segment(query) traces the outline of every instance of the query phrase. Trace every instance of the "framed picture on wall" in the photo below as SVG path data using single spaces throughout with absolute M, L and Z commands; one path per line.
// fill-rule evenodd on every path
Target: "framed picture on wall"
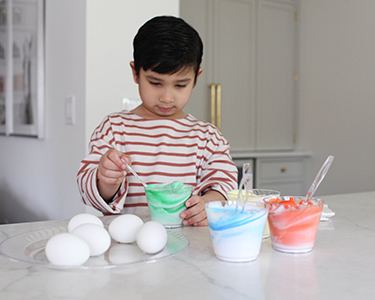
M 18 136 L 43 137 L 44 130 L 44 10 L 44 0 L 0 0 L 0 133 L 7 135 Z M 2 48 L 4 49 L 2 56 Z
M 7 9 L 6 8 L 5 1 L 1 1 L 0 4 L 0 133 L 3 134 L 6 132 L 5 125 L 6 115 L 6 111 L 5 107 L 6 103 L 5 94 L 5 88 L 7 72 L 6 54 L 7 46 L 7 34 L 6 13 Z

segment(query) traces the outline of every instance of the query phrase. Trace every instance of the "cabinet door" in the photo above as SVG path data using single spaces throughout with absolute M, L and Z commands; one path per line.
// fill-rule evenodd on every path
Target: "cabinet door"
M 254 150 L 255 130 L 254 106 L 255 88 L 254 80 L 255 68 L 255 2 L 251 0 L 208 0 L 204 1 L 190 0 L 181 0 L 180 5 L 180 12 L 182 17 L 199 31 L 204 43 L 204 52 L 203 73 L 197 84 L 187 109 L 199 118 L 210 121 L 210 95 L 209 84 L 218 83 L 222 85 L 221 104 L 221 130 L 230 143 L 233 150 Z
M 191 100 L 187 107 L 187 111 L 204 120 L 210 121 L 211 112 L 210 107 L 210 91 L 209 87 L 211 83 L 218 83 L 222 84 L 221 123 L 221 130 L 230 143 L 233 151 L 268 150 L 289 150 L 294 148 L 294 138 L 296 107 L 294 75 L 296 71 L 296 33 L 295 10 L 294 2 L 289 0 L 180 0 L 180 15 L 198 30 L 204 43 L 203 73 L 199 79 Z
M 259 2 L 258 13 L 257 65 L 257 75 L 256 138 L 257 150 L 284 150 L 293 149 L 294 143 L 294 132 L 296 124 L 295 120 L 296 112 L 296 90 L 294 77 L 296 72 L 296 9 L 292 1 L 277 1 L 263 0 Z
M 187 105 L 185 111 L 192 114 L 199 119 L 210 122 L 210 96 L 209 83 L 211 80 L 208 76 L 208 69 L 209 65 L 207 61 L 210 56 L 208 53 L 210 37 L 212 39 L 212 34 L 208 32 L 209 14 L 209 10 L 212 9 L 208 0 L 180 0 L 180 16 L 198 31 L 204 45 L 203 52 L 203 58 L 201 66 L 203 72 L 198 79 L 190 100 Z
M 255 99 L 255 80 L 254 80 L 255 68 L 255 1 L 250 1 L 216 0 L 214 8 L 212 28 L 214 35 L 212 54 L 213 59 L 212 74 L 213 81 L 222 84 L 222 131 L 229 141 L 233 150 L 251 150 L 255 149 L 255 120 L 254 116 L 255 108 L 254 103 Z

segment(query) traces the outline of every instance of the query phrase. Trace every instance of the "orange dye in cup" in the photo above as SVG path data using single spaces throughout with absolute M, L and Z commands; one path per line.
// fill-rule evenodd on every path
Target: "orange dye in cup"
M 315 243 L 317 231 L 323 206 L 323 201 L 319 199 L 314 199 L 306 201 L 302 197 L 297 200 L 293 197 L 289 196 L 273 198 L 267 201 L 267 206 L 269 210 L 268 219 L 271 235 L 272 247 L 276 250 L 291 253 L 303 253 L 311 251 L 313 248 Z

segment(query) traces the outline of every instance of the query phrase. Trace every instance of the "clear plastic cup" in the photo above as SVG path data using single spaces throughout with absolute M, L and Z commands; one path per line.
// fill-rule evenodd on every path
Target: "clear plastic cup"
M 192 186 L 188 186 L 181 182 L 173 182 L 168 184 L 148 184 L 145 190 L 147 201 L 148 201 L 151 219 L 160 223 L 169 228 L 182 227 L 182 221 L 180 214 L 185 208 L 185 202 L 190 198 L 193 188 Z
M 304 197 L 294 196 L 285 196 L 266 200 L 266 205 L 269 211 L 268 216 L 272 245 L 275 250 L 288 253 L 304 253 L 312 251 L 315 243 L 319 223 L 323 207 L 323 200 L 316 198 L 308 201 L 304 201 Z
M 267 199 L 280 196 L 280 192 L 275 190 L 263 189 L 249 189 L 248 192 L 247 199 L 245 190 L 242 191 L 242 193 L 241 197 L 242 201 L 247 200 L 246 202 L 251 204 L 255 206 L 264 207 L 265 207 L 265 201 L 267 201 Z M 235 201 L 237 201 L 238 197 L 238 189 L 231 191 L 227 193 L 228 200 Z M 265 228 L 263 234 L 263 238 L 269 238 L 270 234 L 268 222 L 266 222 Z
M 243 207 L 236 208 L 235 201 L 228 201 L 224 203 L 220 201 L 214 201 L 206 203 L 206 210 L 211 240 L 216 257 L 221 260 L 232 262 L 245 262 L 255 260 L 258 256 L 260 251 L 263 233 L 267 218 L 267 209 L 248 204 Z

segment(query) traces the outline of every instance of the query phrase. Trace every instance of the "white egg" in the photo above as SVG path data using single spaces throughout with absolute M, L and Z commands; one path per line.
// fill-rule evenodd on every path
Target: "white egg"
M 135 242 L 137 233 L 143 224 L 143 220 L 137 216 L 132 214 L 125 214 L 117 217 L 109 224 L 108 230 L 112 238 L 116 241 L 120 243 L 131 243 Z
M 163 225 L 157 222 L 153 221 L 149 221 L 144 224 L 139 231 L 137 235 L 136 241 L 139 248 L 144 252 L 148 254 L 152 254 L 162 251 L 166 245 L 168 237 L 167 232 Z
M 90 223 L 91 224 L 96 224 L 101 226 L 104 227 L 103 223 L 97 216 L 90 214 L 86 213 L 82 213 L 76 215 L 71 218 L 68 224 L 68 232 L 72 232 L 75 228 L 82 224 Z
M 100 226 L 101 225 L 86 223 L 88 224 L 82 224 L 75 228 L 71 233 L 79 237 L 85 241 L 89 245 L 90 251 L 90 256 L 97 256 L 102 254 L 106 252 L 110 246 L 111 242 L 111 238 L 109 234 L 106 229 Z
M 77 236 L 69 233 L 60 233 L 50 238 L 47 243 L 45 249 L 45 253 L 48 260 L 51 263 L 58 266 L 78 266 L 83 264 L 89 259 L 90 253 L 90 249 L 87 243 L 83 240 Z

